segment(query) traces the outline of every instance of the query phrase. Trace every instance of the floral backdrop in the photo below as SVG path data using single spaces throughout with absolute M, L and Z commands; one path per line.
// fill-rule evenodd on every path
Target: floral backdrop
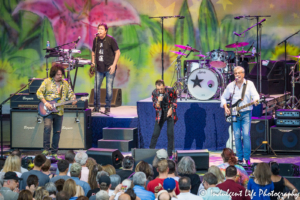
M 73 41 L 81 37 L 76 48 L 81 50 L 82 54 L 75 54 L 75 57 L 90 59 L 93 38 L 97 30 L 97 25 L 101 22 L 106 22 L 109 27 L 108 34 L 112 35 L 118 42 L 121 53 L 114 85 L 115 88 L 123 88 L 123 105 L 136 105 L 136 101 L 149 97 L 155 80 L 161 77 L 161 22 L 156 19 L 149 19 L 149 16 L 176 15 L 184 15 L 186 19 L 164 19 L 164 38 L 165 42 L 164 49 L 165 71 L 164 78 L 168 86 L 174 81 L 174 65 L 169 66 L 177 56 L 169 51 L 178 49 L 173 44 L 189 45 L 201 50 L 202 54 L 219 48 L 224 49 L 226 45 L 236 41 L 249 43 L 256 42 L 256 28 L 254 28 L 241 37 L 233 36 L 233 31 L 240 33 L 257 22 L 249 19 L 234 20 L 234 16 L 241 15 L 272 15 L 263 24 L 262 47 L 262 59 L 283 59 L 284 51 L 284 46 L 276 46 L 281 40 L 300 29 L 300 0 L 294 0 L 168 0 L 0 0 L 0 101 L 4 100 L 12 93 L 28 82 L 28 78 L 46 78 L 45 49 L 48 40 L 52 47 Z M 88 72 L 90 67 L 88 65 L 79 69 L 75 92 L 89 92 L 93 87 L 94 77 L 90 78 Z M 300 46 L 299 34 L 288 40 L 287 55 L 298 55 L 300 51 Z M 198 59 L 192 53 L 188 59 Z M 75 69 L 70 73 L 74 77 Z M 75 48 L 71 44 L 68 48 Z

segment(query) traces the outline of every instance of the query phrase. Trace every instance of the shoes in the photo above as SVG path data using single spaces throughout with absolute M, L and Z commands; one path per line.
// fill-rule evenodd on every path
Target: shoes
M 58 157 L 57 153 L 52 154 L 50 155 L 55 158 L 57 160 L 62 160 L 62 159 Z
M 251 165 L 251 161 L 250 160 L 246 160 L 246 164 L 249 168 Z
M 240 165 L 244 165 L 244 161 L 242 160 L 238 160 L 238 164 Z
M 46 156 L 50 153 L 49 152 L 48 150 L 43 150 L 42 154 Z
M 94 107 L 93 110 L 93 112 L 99 112 L 99 108 Z
M 104 114 L 105 113 L 106 114 L 110 114 L 110 108 L 105 108 Z

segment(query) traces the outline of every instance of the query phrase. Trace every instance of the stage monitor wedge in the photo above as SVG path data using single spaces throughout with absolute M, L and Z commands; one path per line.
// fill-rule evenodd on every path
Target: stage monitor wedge
M 132 154 L 133 159 L 134 157 L 135 163 L 135 167 L 140 161 L 144 161 L 150 164 L 154 163 L 153 162 L 153 160 L 156 155 L 156 152 L 160 149 L 139 149 L 135 148 L 131 150 Z
M 122 165 L 123 158 L 124 158 L 120 151 L 117 149 L 113 149 L 95 148 L 92 148 L 88 149 L 86 153 L 87 153 L 88 157 L 94 158 L 98 164 L 102 165 L 106 165 L 108 164 L 112 165 L 117 169 L 118 169 L 123 166 Z

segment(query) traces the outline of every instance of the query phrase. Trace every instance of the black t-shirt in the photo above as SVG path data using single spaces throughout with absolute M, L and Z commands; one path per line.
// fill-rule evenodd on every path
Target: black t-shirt
M 100 73 L 107 72 L 109 67 L 113 64 L 115 56 L 115 50 L 116 52 L 119 48 L 116 41 L 112 36 L 106 35 L 107 36 L 103 39 L 98 38 L 100 37 L 95 38 L 93 42 L 93 46 L 92 51 L 96 53 L 95 63 L 97 64 L 97 71 L 102 72 Z M 97 41 L 97 46 L 96 43 L 96 39 Z
M 166 93 L 165 93 L 163 97 L 162 105 L 162 109 L 165 113 L 166 112 L 168 111 L 168 101 Z
M 126 179 L 133 173 L 135 172 L 128 170 L 120 170 L 122 171 L 118 171 L 117 173 L 121 178 L 121 182 Z M 131 177 L 132 179 L 132 176 Z
M 100 188 L 95 188 L 97 189 L 89 190 L 86 196 L 89 198 L 94 195 L 96 195 L 96 193 L 100 191 Z

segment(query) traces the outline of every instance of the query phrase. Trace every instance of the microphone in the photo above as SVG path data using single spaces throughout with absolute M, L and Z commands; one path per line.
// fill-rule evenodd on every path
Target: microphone
M 72 42 L 72 43 L 76 43 L 76 45 L 81 38 L 81 36 L 79 36 L 77 40 Z
M 96 37 L 100 34 L 98 33 L 96 33 L 95 36 Z
M 233 34 L 239 37 L 242 36 L 234 31 Z
M 165 94 L 161 93 L 159 95 L 160 97 L 164 97 L 162 96 Z

